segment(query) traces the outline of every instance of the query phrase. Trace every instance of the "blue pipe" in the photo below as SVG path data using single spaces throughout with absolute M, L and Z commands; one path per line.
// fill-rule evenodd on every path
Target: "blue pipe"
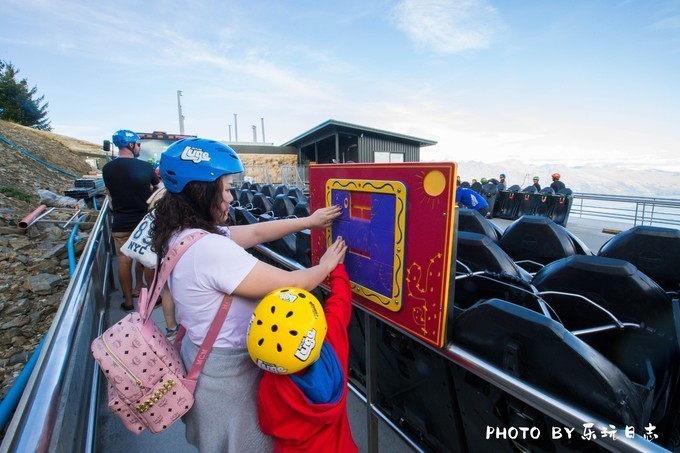
M 77 221 L 74 226 L 67 245 L 68 254 L 69 262 L 69 274 L 71 278 L 75 272 L 77 261 L 75 256 L 75 252 L 74 245 L 76 241 L 75 240 L 77 236 L 77 232 L 79 228 L 80 223 L 86 218 L 88 214 L 83 214 Z
M 77 179 L 81 177 L 74 174 L 66 171 L 35 156 L 31 154 L 2 136 L 0 136 L 0 140 L 8 145 L 13 148 L 19 151 L 25 155 L 50 168 L 62 173 L 73 177 Z
M 32 373 L 40 353 L 46 335 L 44 335 L 28 362 L 18 377 L 13 384 L 6 396 L 0 404 L 0 431 L 4 428 L 16 408 L 23 393 L 30 376 Z

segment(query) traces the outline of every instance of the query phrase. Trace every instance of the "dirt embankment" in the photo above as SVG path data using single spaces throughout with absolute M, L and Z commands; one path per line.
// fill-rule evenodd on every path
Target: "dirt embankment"
M 47 189 L 62 196 L 63 191 L 73 186 L 74 177 L 55 170 L 24 154 L 21 150 L 25 151 L 48 164 L 75 175 L 84 175 L 93 170 L 82 154 L 77 154 L 73 149 L 89 147 L 94 150 L 98 150 L 100 146 L 37 130 L 0 120 L 0 189 L 3 195 L 8 195 L 15 200 L 25 200 L 28 204 L 25 208 L 29 208 L 39 202 L 38 189 Z M 5 199 L 7 205 L 15 204 Z M 5 140 L 9 142 L 16 146 L 10 146 Z
M 74 185 L 74 180 L 93 171 L 82 152 L 87 150 L 98 151 L 97 145 L 21 126 L 0 120 L 0 399 L 3 399 L 41 339 L 50 327 L 69 281 L 69 269 L 66 246 L 72 228 L 60 229 L 57 223 L 38 223 L 24 231 L 17 228 L 18 222 L 41 204 L 38 190 L 43 189 L 61 195 Z M 45 219 L 67 220 L 72 213 L 55 211 Z M 87 231 L 85 227 L 79 234 L 82 239 L 75 247 L 79 254 L 86 241 Z M 96 212 L 91 211 L 90 220 L 94 220 Z

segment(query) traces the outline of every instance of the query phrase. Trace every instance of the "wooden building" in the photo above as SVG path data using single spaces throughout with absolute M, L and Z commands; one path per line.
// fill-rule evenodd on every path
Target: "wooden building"
M 283 144 L 283 147 L 296 147 L 298 156 L 298 164 L 303 166 L 311 163 L 354 162 L 358 163 L 379 162 L 420 162 L 420 147 L 435 145 L 436 141 L 429 140 L 343 122 L 331 119 L 302 134 Z

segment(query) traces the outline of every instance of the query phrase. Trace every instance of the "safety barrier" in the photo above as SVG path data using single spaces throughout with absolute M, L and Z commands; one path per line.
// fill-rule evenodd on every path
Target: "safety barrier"
M 587 193 L 574 193 L 571 214 L 583 218 L 609 219 L 631 224 L 635 226 L 643 225 L 673 227 L 680 227 L 680 200 L 670 198 L 623 196 Z
M 645 225 L 675 227 L 680 226 L 680 200 L 671 198 L 624 196 L 588 193 L 558 194 L 546 194 L 503 190 L 495 193 L 490 201 L 491 209 L 494 217 L 510 220 L 514 220 L 524 215 L 539 215 L 549 217 L 559 225 L 566 226 L 570 214 L 582 218 L 613 220 L 633 225 L 631 226 Z
M 309 165 L 281 165 L 282 183 L 290 187 L 296 187 L 305 192 L 308 187 L 309 182 L 308 178 L 309 170 Z

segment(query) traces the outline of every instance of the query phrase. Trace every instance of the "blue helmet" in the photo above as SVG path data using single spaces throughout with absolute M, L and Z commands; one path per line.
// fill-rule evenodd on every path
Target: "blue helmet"
M 126 147 L 130 144 L 136 143 L 140 141 L 139 136 L 135 132 L 128 130 L 119 130 L 113 134 L 112 139 L 114 145 L 120 148 Z
M 161 154 L 160 163 L 160 173 L 166 189 L 172 193 L 180 193 L 187 183 L 194 181 L 212 182 L 224 175 L 239 173 L 244 171 L 243 164 L 234 150 L 225 144 L 211 140 L 196 138 L 187 138 L 176 142 L 169 146 L 166 151 Z

